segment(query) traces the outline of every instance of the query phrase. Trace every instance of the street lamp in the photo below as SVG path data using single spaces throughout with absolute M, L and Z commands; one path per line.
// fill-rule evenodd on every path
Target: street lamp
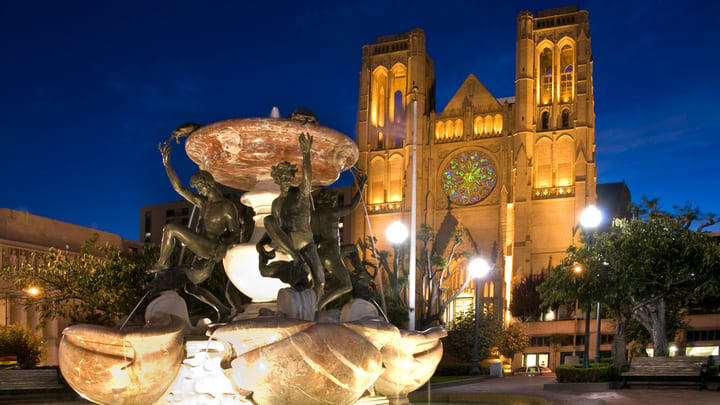
M 471 375 L 480 375 L 479 362 L 479 336 L 478 332 L 479 326 L 480 300 L 480 279 L 486 277 L 491 270 L 489 264 L 483 258 L 473 258 L 468 265 L 469 276 L 475 280 L 475 311 L 474 336 L 472 358 L 472 366 L 470 372 Z
M 602 213 L 598 208 L 593 205 L 589 205 L 580 213 L 580 226 L 586 231 L 593 231 L 598 227 L 602 220 Z M 586 310 L 585 319 L 584 357 L 583 364 L 585 368 L 589 368 L 589 347 L 590 325 L 590 320 L 591 304 L 588 303 Z M 600 346 L 600 304 L 598 301 L 597 306 L 596 343 L 595 362 L 599 362 L 600 358 L 599 348 Z M 588 248 L 592 250 L 593 240 L 592 233 L 588 237 Z

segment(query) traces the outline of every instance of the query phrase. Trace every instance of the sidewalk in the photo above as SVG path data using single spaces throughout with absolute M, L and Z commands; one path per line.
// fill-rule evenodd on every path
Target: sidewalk
M 431 393 L 471 393 L 524 395 L 542 398 L 556 404 L 641 405 L 720 405 L 720 393 L 706 390 L 700 391 L 689 389 L 628 389 L 588 393 L 568 393 L 543 391 L 543 385 L 555 381 L 555 377 L 532 377 L 512 376 L 498 379 L 493 379 L 448 387 L 429 388 Z M 427 396 L 426 392 L 420 393 L 416 392 L 413 396 L 418 399 L 412 402 L 420 404 L 419 399 Z

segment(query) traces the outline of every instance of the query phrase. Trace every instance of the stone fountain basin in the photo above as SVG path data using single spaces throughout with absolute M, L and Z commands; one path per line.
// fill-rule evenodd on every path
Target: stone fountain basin
M 61 373 L 70 386 L 82 396 L 96 403 L 119 405 L 149 404 L 160 398 L 176 377 L 183 358 L 183 329 L 186 323 L 178 317 L 159 312 L 144 328 L 129 328 L 125 331 L 94 325 L 81 324 L 71 326 L 65 329 L 59 346 L 59 361 Z
M 216 181 L 227 186 L 243 190 L 253 190 L 257 183 L 270 180 L 270 167 L 285 160 L 298 166 L 295 185 L 299 184 L 302 174 L 302 154 L 298 144 L 298 138 L 302 132 L 313 137 L 311 156 L 313 186 L 325 186 L 333 183 L 342 171 L 348 170 L 357 161 L 359 154 L 356 144 L 347 136 L 333 129 L 312 123 L 280 118 L 245 118 L 216 122 L 195 130 L 188 138 L 185 146 L 187 155 L 202 169 L 210 172 Z

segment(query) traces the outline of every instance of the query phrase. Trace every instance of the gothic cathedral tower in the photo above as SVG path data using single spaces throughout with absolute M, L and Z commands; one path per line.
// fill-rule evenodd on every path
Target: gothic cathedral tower
M 426 224 L 439 231 L 456 227 L 466 230 L 470 241 L 462 246 L 467 253 L 486 256 L 497 253 L 494 276 L 484 282 L 482 295 L 491 308 L 503 308 L 507 320 L 512 284 L 528 275 L 545 271 L 550 263 L 558 264 L 566 249 L 574 241 L 573 228 L 582 209 L 596 202 L 596 183 L 592 65 L 588 12 L 573 6 L 531 13 L 523 10 L 517 17 L 517 53 L 514 97 L 494 97 L 476 76 L 470 73 L 443 110 L 436 111 L 434 103 L 435 81 L 432 61 L 426 52 L 424 31 L 417 29 L 408 33 L 377 38 L 376 43 L 363 46 L 357 134 L 360 155 L 358 166 L 369 174 L 365 199 L 369 215 L 358 209 L 350 221 L 352 242 L 374 234 L 381 249 L 390 250 L 384 234 L 388 225 L 398 219 L 409 224 L 410 198 L 410 156 L 413 96 L 418 100 L 417 134 L 418 154 L 418 224 Z M 467 277 L 466 262 L 451 269 L 450 290 L 460 286 Z M 449 309 L 448 318 L 469 305 L 462 295 Z

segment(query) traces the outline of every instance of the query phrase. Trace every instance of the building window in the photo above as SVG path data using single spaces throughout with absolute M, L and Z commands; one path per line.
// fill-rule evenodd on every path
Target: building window
M 561 119 L 562 128 L 569 128 L 570 126 L 569 122 L 570 124 L 569 110 L 567 109 L 562 110 Z
M 546 48 L 542 52 L 540 55 L 540 64 L 541 80 L 542 80 L 540 92 L 540 101 L 541 105 L 547 105 L 551 103 L 553 98 L 553 56 L 551 50 Z
M 612 344 L 612 343 L 614 339 L 614 335 L 610 334 L 602 334 L 601 337 L 601 344 Z
M 560 59 L 561 74 L 560 83 L 560 98 L 563 103 L 567 103 L 573 100 L 573 50 L 569 45 L 565 45 L 561 50 Z
M 388 80 L 388 70 L 380 65 L 373 73 L 372 77 L 371 100 L 371 123 L 377 127 L 383 127 L 385 123 L 386 108 L 388 91 L 387 92 Z
M 531 336 L 530 338 L 529 347 L 549 347 L 550 345 L 550 336 Z
M 549 128 L 549 112 L 546 111 L 542 113 L 541 118 L 541 129 L 544 130 L 548 130 Z

